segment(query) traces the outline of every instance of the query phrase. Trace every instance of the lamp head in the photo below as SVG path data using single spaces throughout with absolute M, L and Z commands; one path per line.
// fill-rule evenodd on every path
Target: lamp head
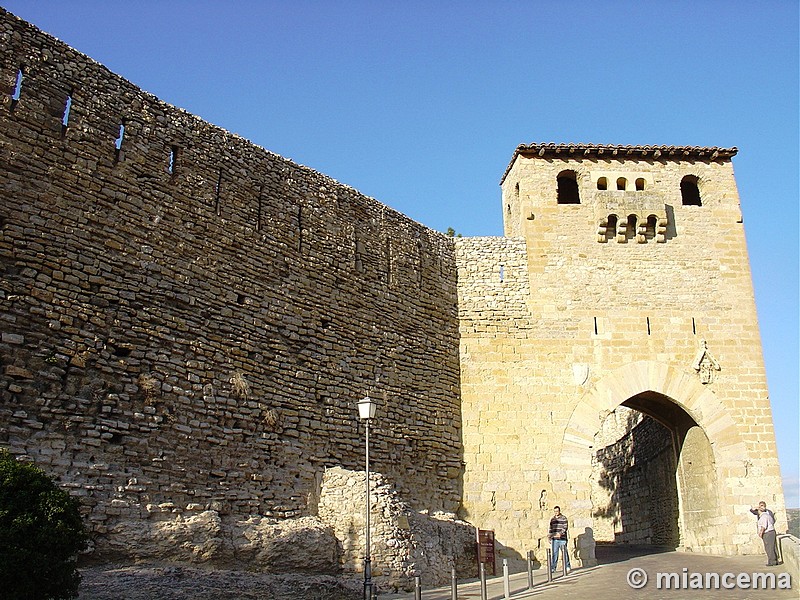
M 358 406 L 360 420 L 373 419 L 376 413 L 377 402 L 371 398 L 367 395 L 362 399 L 357 402 Z

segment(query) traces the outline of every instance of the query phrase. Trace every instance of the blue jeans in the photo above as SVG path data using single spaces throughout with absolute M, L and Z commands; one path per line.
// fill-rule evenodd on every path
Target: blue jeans
M 567 569 L 571 569 L 568 550 L 561 550 L 566 549 L 567 541 L 566 539 L 552 539 L 552 553 L 550 570 L 555 572 L 558 561 L 559 555 L 561 552 L 565 552 L 565 561 Z

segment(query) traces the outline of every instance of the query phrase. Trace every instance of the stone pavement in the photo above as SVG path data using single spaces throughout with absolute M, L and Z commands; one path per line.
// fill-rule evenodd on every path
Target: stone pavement
M 510 599 L 519 600 L 535 598 L 539 600 L 566 598 L 601 600 L 639 599 L 644 600 L 670 600 L 689 598 L 737 600 L 800 598 L 800 588 L 795 578 L 791 577 L 791 589 L 777 589 L 781 579 L 780 574 L 789 572 L 783 566 L 765 567 L 766 557 L 760 555 L 738 556 L 718 556 L 651 549 L 647 555 L 620 549 L 598 549 L 599 566 L 576 569 L 565 577 L 558 571 L 552 583 L 547 583 L 546 571 L 542 568 L 534 572 L 534 588 L 528 591 L 527 572 L 510 575 Z M 765 583 L 759 583 L 759 589 L 736 588 L 736 576 L 742 574 L 752 581 L 752 573 L 771 573 L 775 575 L 775 589 L 765 587 Z M 458 584 L 457 600 L 481 600 L 480 583 L 474 579 Z M 504 598 L 504 583 L 502 577 L 493 577 L 487 581 L 487 599 L 500 600 Z M 640 589 L 634 589 L 626 582 L 631 569 L 642 569 L 648 576 L 647 585 Z M 422 591 L 422 600 L 452 600 L 451 587 L 446 587 Z M 704 584 L 708 573 L 719 575 L 718 589 L 696 589 L 689 586 L 697 579 L 696 572 L 702 574 L 701 580 Z M 669 590 L 663 582 L 659 590 L 657 573 L 676 573 L 678 578 Z M 414 600 L 414 592 L 399 594 L 380 594 L 380 600 Z M 723 585 L 726 581 L 734 585 L 733 589 L 726 589 Z M 687 585 L 679 590 L 675 587 L 682 585 L 684 577 Z M 733 573 L 735 577 L 724 578 L 725 573 Z M 713 575 L 709 583 L 714 584 Z

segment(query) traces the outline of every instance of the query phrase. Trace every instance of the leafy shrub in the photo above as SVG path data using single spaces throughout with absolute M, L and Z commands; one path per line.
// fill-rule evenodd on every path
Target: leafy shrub
M 87 538 L 78 509 L 78 502 L 56 486 L 44 472 L 33 465 L 16 461 L 6 450 L 0 448 L 0 599 L 29 600 L 62 599 L 76 598 L 81 578 L 76 563 L 77 553 L 86 547 Z

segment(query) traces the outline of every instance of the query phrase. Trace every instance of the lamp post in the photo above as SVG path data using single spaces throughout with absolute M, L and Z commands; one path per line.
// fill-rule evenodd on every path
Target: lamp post
M 365 423 L 366 489 L 366 518 L 365 541 L 364 576 L 364 600 L 372 600 L 373 594 L 373 587 L 371 569 L 370 546 L 370 478 L 369 445 L 369 435 L 371 419 L 375 416 L 377 405 L 368 395 L 358 402 L 359 417 Z

